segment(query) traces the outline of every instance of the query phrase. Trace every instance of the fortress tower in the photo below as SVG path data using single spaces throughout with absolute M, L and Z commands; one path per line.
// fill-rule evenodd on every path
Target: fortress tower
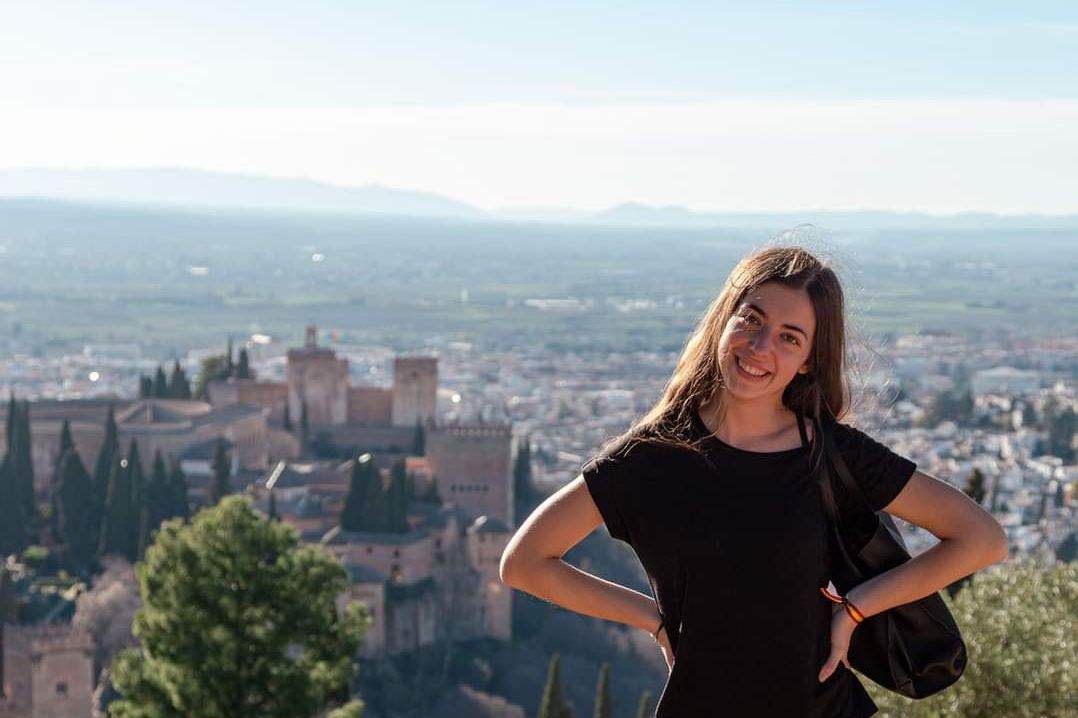
M 512 532 L 506 524 L 491 516 L 480 516 L 467 529 L 467 546 L 471 563 L 481 574 L 483 584 L 481 589 L 483 597 L 480 608 L 480 634 L 508 641 L 512 639 L 512 597 L 510 589 L 501 580 L 499 573 L 500 560 Z
M 6 625 L 4 640 L 4 698 L 0 698 L 0 718 L 92 718 L 92 639 L 86 633 L 63 624 L 32 626 Z
M 394 360 L 394 382 L 392 412 L 392 425 L 397 426 L 413 426 L 418 422 L 426 424 L 428 420 L 435 418 L 438 381 L 437 368 L 437 359 L 433 357 L 399 357 Z
M 317 329 L 313 326 L 307 326 L 304 347 L 288 350 L 287 376 L 289 411 L 293 422 L 298 422 L 305 402 L 310 424 L 345 424 L 348 419 L 348 360 L 337 356 L 333 350 L 317 347 Z
M 430 428 L 426 438 L 426 455 L 431 465 L 442 498 L 460 508 L 474 518 L 485 515 L 499 520 L 510 527 L 513 523 L 513 506 L 514 502 L 512 472 L 513 439 L 510 425 L 448 425 Z

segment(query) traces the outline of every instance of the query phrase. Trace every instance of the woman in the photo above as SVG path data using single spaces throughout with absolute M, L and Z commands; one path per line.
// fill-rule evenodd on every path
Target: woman
M 509 541 L 499 566 L 504 583 L 578 612 L 634 626 L 653 634 L 671 671 L 657 707 L 657 718 L 728 716 L 732 718 L 864 718 L 878 711 L 845 658 L 858 611 L 866 617 L 923 597 L 1008 555 L 1007 537 L 993 517 L 965 495 L 851 426 L 839 422 L 849 413 L 843 292 L 834 272 L 801 247 L 773 247 L 754 252 L 738 264 L 692 334 L 658 403 L 625 433 L 584 464 L 581 474 L 538 506 Z M 924 528 L 942 540 L 919 556 L 848 591 L 852 611 L 832 602 L 820 589 L 829 587 L 826 515 L 809 464 L 818 423 L 830 425 L 838 447 L 871 506 Z M 600 524 L 633 547 L 652 584 L 654 598 L 578 570 L 560 558 Z M 843 507 L 852 498 L 836 489 Z

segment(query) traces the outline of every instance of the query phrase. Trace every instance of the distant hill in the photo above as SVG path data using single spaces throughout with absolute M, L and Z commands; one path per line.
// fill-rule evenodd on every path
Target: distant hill
M 891 229 L 895 228 L 964 230 L 987 229 L 1061 229 L 1078 228 L 1078 214 L 1066 215 L 1036 215 L 1032 214 L 1007 216 L 988 213 L 962 213 L 950 215 L 935 215 L 915 212 L 863 211 L 829 211 L 811 210 L 800 212 L 746 213 L 709 213 L 695 212 L 684 207 L 673 205 L 658 207 L 635 203 L 625 203 L 590 217 L 592 222 L 632 226 L 675 227 L 786 228 L 805 223 L 829 229 L 858 230 Z
M 358 187 L 342 187 L 305 179 L 285 179 L 174 168 L 144 168 L 140 169 L 44 169 L 0 170 L 0 196 L 61 199 L 89 202 L 118 203 L 334 213 L 383 214 L 422 216 L 477 217 L 484 215 L 477 208 L 434 193 L 402 190 L 373 185 Z
M 735 213 L 697 212 L 678 205 L 654 206 L 629 202 L 598 213 L 557 207 L 511 207 L 489 212 L 435 193 L 396 189 L 375 185 L 344 187 L 306 179 L 277 178 L 176 168 L 133 168 L 129 169 L 40 169 L 0 170 L 0 198 L 29 198 L 100 203 L 223 209 L 228 208 L 288 212 L 401 215 L 415 217 L 440 217 L 524 223 L 539 222 L 579 225 L 598 225 L 682 229 L 722 227 L 734 229 L 781 230 L 808 223 L 825 230 L 937 229 L 942 230 L 1027 229 L 1078 229 L 1078 214 L 1005 216 L 987 213 L 936 215 L 915 212 L 806 210 L 802 211 Z

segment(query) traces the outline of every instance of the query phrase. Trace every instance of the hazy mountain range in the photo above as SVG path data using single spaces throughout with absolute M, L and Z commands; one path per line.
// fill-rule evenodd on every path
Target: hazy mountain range
M 853 230 L 896 228 L 937 229 L 1078 229 L 1078 215 L 998 215 L 987 213 L 936 215 L 914 212 L 813 210 L 763 213 L 704 213 L 673 205 L 660 207 L 628 202 L 597 213 L 557 207 L 506 208 L 490 212 L 439 194 L 378 186 L 344 187 L 306 179 L 277 178 L 176 168 L 134 168 L 130 169 L 36 169 L 0 170 L 0 197 L 25 197 L 112 204 L 117 203 L 163 206 L 248 209 L 268 211 L 361 214 L 380 214 L 484 220 L 541 221 L 564 223 L 656 227 L 730 227 L 734 228 L 787 227 L 808 222 L 828 229 Z

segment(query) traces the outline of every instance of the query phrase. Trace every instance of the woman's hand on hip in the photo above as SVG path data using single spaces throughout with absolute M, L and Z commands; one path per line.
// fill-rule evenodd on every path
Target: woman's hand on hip
M 834 604 L 832 610 L 832 615 L 830 635 L 830 653 L 827 660 L 818 675 L 819 682 L 824 682 L 836 669 L 840 660 L 849 670 L 850 666 L 847 658 L 851 637 L 858 624 L 850 616 L 842 605 Z

